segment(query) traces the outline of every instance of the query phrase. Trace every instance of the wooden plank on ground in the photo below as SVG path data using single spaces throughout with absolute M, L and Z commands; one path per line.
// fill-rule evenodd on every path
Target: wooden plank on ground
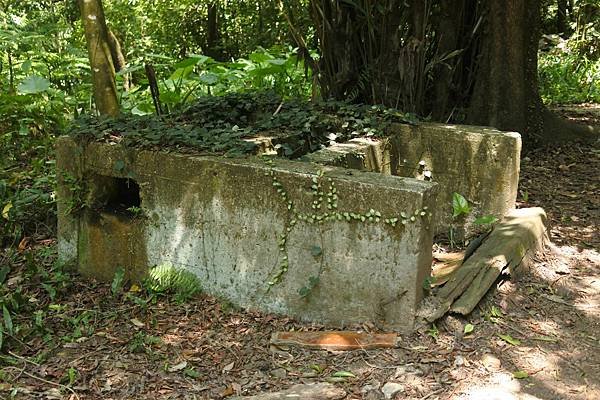
M 297 332 L 277 332 L 272 335 L 270 344 L 277 347 L 288 347 L 292 346 L 313 349 L 321 349 L 335 351 L 386 348 L 392 348 L 397 347 L 401 337 L 395 333 L 362 333 L 347 331 L 299 331 Z

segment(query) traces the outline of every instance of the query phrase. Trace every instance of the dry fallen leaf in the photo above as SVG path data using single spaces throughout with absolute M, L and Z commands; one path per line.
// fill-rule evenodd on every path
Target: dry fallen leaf
M 187 363 L 186 361 L 182 361 L 182 362 L 168 368 L 168 371 L 171 372 L 175 372 L 183 370 L 187 365 Z
M 229 385 L 221 394 L 222 397 L 227 397 L 232 395 L 236 392 L 235 391 L 232 385 Z
M 133 323 L 132 324 L 139 328 L 141 328 L 145 326 L 144 323 L 139 320 L 135 318 L 129 319 L 131 320 L 129 321 Z
M 233 369 L 235 362 L 231 362 L 231 363 L 226 365 L 223 369 L 222 372 L 225 373 L 231 371 Z

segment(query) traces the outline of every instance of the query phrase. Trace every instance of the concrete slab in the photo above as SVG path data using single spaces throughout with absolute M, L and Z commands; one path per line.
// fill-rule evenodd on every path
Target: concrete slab
M 430 213 L 436 194 L 436 184 L 373 173 L 358 173 L 340 168 L 289 161 L 278 161 L 271 164 L 256 158 L 232 159 L 135 150 L 112 144 L 93 143 L 80 147 L 67 137 L 57 141 L 59 174 L 73 174 L 81 189 L 72 184 L 72 179 L 59 178 L 59 247 L 62 259 L 75 263 L 83 274 L 109 280 L 118 266 L 124 268 L 133 277 L 140 277 L 148 267 L 167 263 L 189 270 L 199 277 L 205 291 L 225 298 L 242 307 L 290 315 L 300 319 L 339 326 L 370 321 L 398 331 L 411 331 L 416 308 L 423 295 L 423 283 L 431 271 L 432 221 Z
M 478 229 L 472 222 L 478 217 L 492 215 L 500 219 L 510 210 L 514 208 L 517 195 L 520 164 L 521 140 L 519 133 L 499 131 L 491 128 L 470 126 L 425 123 L 417 125 L 394 124 L 390 129 L 390 144 L 391 174 L 422 179 L 429 179 L 440 184 L 441 188 L 437 202 L 436 233 L 447 233 L 450 227 L 454 226 L 458 235 L 466 235 Z M 452 197 L 455 192 L 464 196 L 472 207 L 472 212 L 458 221 L 452 219 Z

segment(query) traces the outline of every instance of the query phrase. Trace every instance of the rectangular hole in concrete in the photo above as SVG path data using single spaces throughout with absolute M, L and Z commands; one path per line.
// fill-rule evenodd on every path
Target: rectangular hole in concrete
M 94 188 L 91 192 L 91 201 L 97 211 L 130 215 L 137 214 L 137 209 L 141 207 L 140 187 L 136 181 L 130 178 L 121 178 L 97 175 L 92 180 L 92 187 Z

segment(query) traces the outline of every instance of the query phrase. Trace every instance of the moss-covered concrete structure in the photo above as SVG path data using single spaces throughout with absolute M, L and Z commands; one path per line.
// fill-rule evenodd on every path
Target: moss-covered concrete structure
M 208 293 L 225 297 L 239 306 L 295 316 L 303 320 L 316 321 L 339 326 L 369 321 L 401 331 L 411 330 L 416 307 L 423 296 L 423 285 L 430 273 L 432 240 L 432 209 L 437 191 L 435 184 L 374 173 L 358 173 L 345 169 L 292 161 L 266 162 L 258 158 L 234 159 L 129 149 L 116 144 L 92 143 L 82 146 L 65 137 L 58 140 L 59 212 L 59 249 L 64 261 L 75 263 L 84 275 L 110 280 L 118 267 L 123 267 L 132 278 L 141 277 L 148 267 L 168 263 L 195 273 Z
M 62 137 L 57 142 L 59 225 L 59 252 L 63 261 L 75 264 L 82 274 L 110 281 L 120 266 L 134 279 L 141 278 L 150 267 L 166 264 L 188 270 L 199 277 L 205 291 L 243 307 L 284 314 L 337 326 L 369 321 L 390 329 L 410 332 L 431 271 L 433 234 L 450 228 L 470 230 L 473 217 L 491 214 L 500 217 L 514 205 L 518 180 L 520 135 L 483 128 L 429 124 L 412 125 L 392 124 L 385 138 L 358 138 L 303 156 L 302 161 L 265 159 L 254 156 L 231 158 L 144 149 L 108 142 L 103 135 L 92 141 Z M 474 206 L 474 212 L 462 221 L 452 220 L 452 192 L 463 194 Z M 268 152 L 271 141 L 257 136 L 259 154 Z

